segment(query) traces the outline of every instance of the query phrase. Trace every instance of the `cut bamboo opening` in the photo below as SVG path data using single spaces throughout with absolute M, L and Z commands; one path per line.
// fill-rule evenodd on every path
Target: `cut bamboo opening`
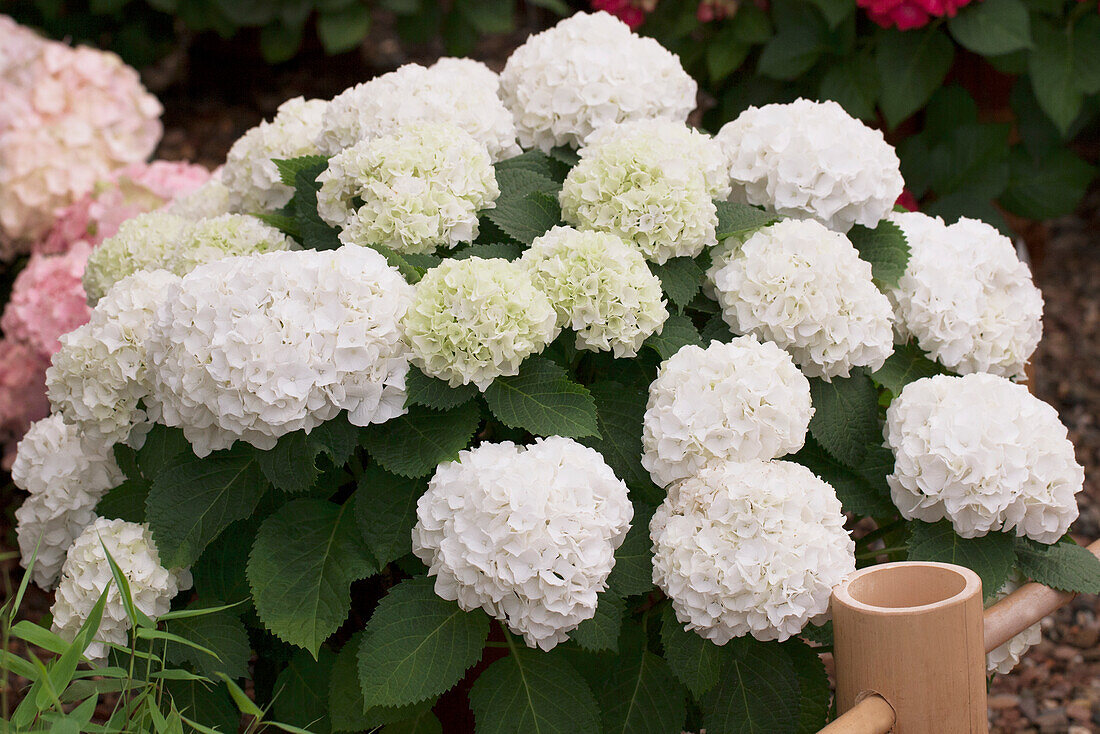
M 838 712 L 856 711 L 858 704 L 879 695 L 896 718 L 892 731 L 898 734 L 982 734 L 987 731 L 982 598 L 980 577 L 968 569 L 948 564 L 925 562 L 903 562 L 870 567 L 856 572 L 834 590 L 832 600 Z M 859 717 L 838 719 L 836 732 L 881 732 L 886 710 L 875 701 L 858 706 Z

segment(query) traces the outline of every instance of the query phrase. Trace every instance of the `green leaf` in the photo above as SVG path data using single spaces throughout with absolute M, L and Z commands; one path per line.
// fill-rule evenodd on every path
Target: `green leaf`
M 241 717 L 233 702 L 224 686 L 215 686 L 192 680 L 164 680 L 164 687 L 176 709 L 181 715 L 195 722 L 222 732 L 233 732 L 239 730 Z
M 1001 55 L 1032 47 L 1029 11 L 1022 0 L 984 0 L 961 9 L 957 16 L 948 20 L 948 28 L 955 39 L 967 49 L 983 56 Z
M 716 237 L 719 242 L 731 237 L 743 238 L 749 233 L 778 221 L 777 216 L 747 204 L 715 200 L 718 217 L 718 224 L 716 230 Z
M 818 477 L 834 488 L 844 510 L 863 516 L 889 516 L 897 513 L 888 491 L 873 484 L 857 472 L 833 458 L 811 436 L 807 436 L 805 445 L 799 452 L 787 458 L 806 467 Z
M 270 64 L 280 63 L 291 59 L 297 52 L 301 45 L 303 30 L 302 24 L 292 26 L 277 22 L 267 24 L 261 29 L 260 40 L 261 53 L 265 61 Z
M 295 187 L 298 182 L 297 175 L 303 171 L 307 177 L 312 176 L 312 180 L 316 178 L 320 172 L 327 168 L 328 160 L 324 155 L 308 155 L 290 159 L 272 159 L 280 176 L 280 180 L 285 186 Z
M 810 378 L 811 396 L 815 412 L 808 429 L 815 440 L 831 455 L 849 467 L 858 468 L 870 445 L 883 443 L 877 412 L 877 392 L 871 379 L 860 370 L 853 370 L 849 378 L 834 377 L 830 383 L 818 378 Z
M 387 473 L 375 464 L 367 467 L 359 481 L 354 500 L 356 521 L 365 541 L 381 568 L 411 551 L 411 533 L 416 521 L 416 511 L 417 501 L 427 488 L 424 479 L 410 479 Z
M 255 452 L 247 445 L 238 443 L 233 449 L 213 453 L 201 460 L 190 453 L 181 455 L 154 479 L 147 499 L 146 516 L 156 542 L 162 563 L 167 567 L 187 567 L 201 555 L 204 548 L 232 522 L 249 516 L 256 507 L 268 486 L 255 459 Z
M 908 384 L 920 379 L 946 373 L 945 368 L 931 360 L 913 341 L 896 346 L 895 350 L 880 369 L 870 375 L 873 380 L 889 390 L 895 397 L 901 394 L 902 389 Z
M 1072 29 L 1073 36 L 1074 68 L 1077 87 L 1084 95 L 1093 95 L 1100 92 L 1100 54 L 1096 54 L 1096 49 L 1100 47 L 1100 14 L 1089 14 L 1077 20 Z
M 332 729 L 329 714 L 328 698 L 330 678 L 337 655 L 328 649 L 322 648 L 316 661 L 304 651 L 297 652 L 291 659 L 287 667 L 280 673 L 275 682 L 273 711 L 278 721 L 307 729 L 315 734 L 328 734 Z
M 478 389 L 473 383 L 455 388 L 450 387 L 446 381 L 424 375 L 418 368 L 410 367 L 406 377 L 406 405 L 419 405 L 440 410 L 445 410 L 456 407 L 472 399 L 478 395 Z
M 999 200 L 1004 207 L 1016 215 L 1035 220 L 1047 220 L 1072 213 L 1080 202 L 1097 173 L 1097 169 L 1066 149 L 1058 148 L 1040 160 L 1034 160 L 1018 147 L 1011 151 L 1009 161 L 1009 186 Z
M 855 11 L 855 6 L 847 0 L 811 0 L 811 2 L 821 13 L 825 18 L 830 28 L 836 28 L 841 22 Z
M 531 357 L 522 364 L 518 375 L 510 377 L 506 376 L 496 378 L 484 393 L 487 404 L 495 416 L 506 426 L 523 429 L 540 436 L 558 435 L 575 438 L 591 436 L 599 437 L 596 408 L 593 398 L 587 389 L 570 379 L 565 370 L 547 358 Z
M 381 729 L 381 734 L 442 734 L 443 730 L 440 721 L 430 709 L 422 709 L 411 717 L 387 724 Z
M 318 36 L 326 53 L 335 54 L 353 49 L 365 38 L 369 30 L 371 18 L 368 8 L 361 3 L 353 3 L 338 11 L 320 13 L 317 22 L 317 30 Z M 288 723 L 295 722 L 283 719 Z
M 692 258 L 688 257 L 671 258 L 661 265 L 649 263 L 650 270 L 660 279 L 662 288 L 672 303 L 682 309 L 690 303 L 700 289 L 704 273 Z
M 359 428 L 350 423 L 347 413 L 342 411 L 338 416 L 314 428 L 309 435 L 312 442 L 324 453 L 328 455 L 333 465 L 337 467 L 344 465 L 357 446 L 359 437 Z
M 653 486 L 650 475 L 642 466 L 640 461 L 643 451 L 641 436 L 647 396 L 641 388 L 625 386 L 610 379 L 591 384 L 589 389 L 595 402 L 599 423 L 600 438 L 588 437 L 581 442 L 599 451 L 618 478 L 622 479 L 629 487 L 646 490 Z
M 935 523 L 912 522 L 908 525 L 909 533 L 906 542 L 908 550 L 908 560 L 950 563 L 967 567 L 976 572 L 981 577 L 984 596 L 986 600 L 992 599 L 1010 577 L 1015 560 L 1013 538 L 1005 533 L 993 532 L 979 538 L 965 539 L 956 534 L 949 521 L 943 520 Z
M 827 48 L 828 40 L 828 28 L 822 18 L 807 8 L 798 22 L 786 24 L 778 22 L 778 32 L 765 45 L 759 59 L 756 71 L 761 75 L 775 79 L 787 81 L 794 80 L 806 73 L 817 61 Z
M 146 480 L 152 481 L 171 465 L 182 455 L 194 456 L 191 447 L 180 428 L 171 428 L 158 424 L 154 424 L 141 448 L 136 454 L 136 462 Z
M 691 345 L 702 346 L 702 339 L 690 318 L 681 314 L 670 314 L 664 324 L 660 333 L 653 334 L 646 339 L 643 345 L 652 349 L 663 359 L 668 359 L 685 346 Z
M 831 64 L 822 77 L 819 88 L 819 98 L 836 101 L 851 115 L 863 120 L 873 120 L 875 116 L 875 106 L 879 93 L 879 81 L 873 63 L 866 55 L 844 57 Z
M 97 503 L 95 509 L 96 515 L 108 519 L 121 519 L 129 522 L 140 523 L 145 523 L 146 503 L 150 487 L 149 482 L 140 479 L 128 479 L 118 486 L 108 491 Z
M 264 451 L 256 450 L 256 459 L 264 475 L 271 484 L 280 490 L 289 493 L 303 493 L 312 488 L 320 474 L 315 462 L 316 456 L 322 448 L 312 440 L 303 429 L 283 435 L 278 440 L 274 448 Z
M 534 149 L 508 159 L 496 162 L 494 166 L 497 172 L 508 170 L 524 170 L 541 176 L 543 180 L 535 184 L 534 178 L 524 194 L 537 190 L 554 191 L 555 187 L 550 182 L 557 182 L 562 179 L 570 164 L 565 164 L 538 149 Z
M 378 570 L 370 553 L 359 536 L 349 505 L 337 505 L 323 500 L 301 499 L 289 503 L 263 521 L 248 559 L 247 573 L 258 615 L 266 627 L 283 641 L 305 648 L 316 658 L 321 644 L 346 618 L 351 605 L 349 587 L 353 581 L 367 577 Z
M 615 553 L 615 565 L 608 579 L 608 589 L 618 595 L 625 597 L 637 594 L 647 593 L 653 588 L 652 573 L 652 545 L 649 532 L 649 523 L 654 511 L 654 507 L 635 502 L 632 524 L 622 544 Z
M 717 340 L 723 343 L 729 343 L 734 337 L 727 324 L 723 318 L 721 313 L 716 313 L 708 319 L 700 333 L 700 336 L 703 344 L 709 345 L 711 341 Z
M 1025 538 L 1016 538 L 1015 545 L 1017 568 L 1030 579 L 1039 583 L 1059 590 L 1092 594 L 1100 594 L 1100 560 L 1090 551 L 1065 537 L 1054 545 L 1047 545 Z
M 817 626 L 811 623 L 805 626 L 799 636 L 806 641 L 822 645 L 830 646 L 833 645 L 834 637 L 832 621 L 828 620 L 822 626 Z
M 1054 123 L 1064 137 L 1081 109 L 1083 96 L 1076 77 L 1076 65 L 1072 38 L 1062 29 L 1045 20 L 1039 20 L 1033 27 L 1035 46 L 1028 58 L 1028 69 L 1035 95 L 1041 108 Z
M 661 639 L 664 649 L 664 657 L 675 675 L 688 689 L 697 700 L 717 684 L 722 664 L 722 648 L 694 632 L 685 630 L 683 625 L 678 621 L 670 605 L 662 614 Z
M 904 273 L 910 257 L 910 248 L 900 227 L 892 221 L 882 220 L 873 230 L 858 224 L 854 225 L 847 235 L 859 253 L 861 258 L 872 265 L 872 273 L 873 279 L 880 289 L 885 291 L 895 286 Z
M 379 604 L 368 623 L 359 654 L 359 677 L 366 706 L 401 706 L 416 703 L 444 692 L 460 680 L 467 669 L 479 660 L 489 627 L 488 617 L 480 611 L 464 612 L 453 602 L 441 599 L 434 591 L 434 579 L 420 577 L 405 581 L 390 590 Z
M 232 604 L 251 599 L 251 590 L 248 583 L 245 566 L 239 559 L 246 559 L 255 538 L 259 523 L 254 517 L 235 522 L 205 548 L 202 554 L 191 568 L 195 589 L 200 599 L 207 603 L 220 602 Z M 246 607 L 242 604 L 230 611 L 239 615 Z
M 735 27 L 731 24 L 726 27 L 706 45 L 705 54 L 707 73 L 712 83 L 717 84 L 724 80 L 742 64 L 752 48 L 751 44 L 742 42 L 737 39 Z
M 598 603 L 594 617 L 582 622 L 570 636 L 583 649 L 591 651 L 608 650 L 618 652 L 618 641 L 626 608 L 622 599 L 608 590 L 598 595 Z
M 601 711 L 604 734 L 645 732 L 655 734 L 682 731 L 686 716 L 686 690 L 674 675 L 667 661 L 644 649 L 627 651 L 618 657 L 614 666 L 597 693 Z
M 371 456 L 390 472 L 407 477 L 420 477 L 431 473 L 439 463 L 453 459 L 466 447 L 478 428 L 481 418 L 477 403 L 468 402 L 447 411 L 438 411 L 418 406 L 411 407 L 405 415 L 394 418 L 383 424 L 370 426 L 363 432 L 363 442 Z
M 579 155 L 576 150 L 566 145 L 552 148 L 549 152 L 549 156 L 553 159 L 571 168 L 579 161 Z
M 248 662 L 252 652 L 245 627 L 238 617 L 228 610 L 200 616 L 178 619 L 168 623 L 168 631 L 194 643 L 214 653 L 216 658 L 193 647 L 173 642 L 167 643 L 166 660 L 173 664 L 188 663 L 192 665 L 196 671 L 212 678 L 221 672 L 233 678 L 248 677 Z
M 781 644 L 782 649 L 790 660 L 798 678 L 800 698 L 798 734 L 815 734 L 825 726 L 827 722 L 832 692 L 825 666 L 817 652 L 804 642 L 795 637 Z
M 471 244 L 449 253 L 450 259 L 459 260 L 471 257 L 478 257 L 484 259 L 501 259 L 512 261 L 518 259 L 522 254 L 521 246 L 512 242 L 498 242 L 496 243 L 489 243 Z
M 542 734 L 598 734 L 600 730 L 598 707 L 587 683 L 563 657 L 520 648 L 489 666 L 477 679 L 470 691 L 469 702 L 474 714 L 477 734 L 527 734 L 531 732 Z
M 719 684 L 711 689 L 702 701 L 703 721 L 707 731 L 742 734 L 794 734 L 798 729 L 799 710 L 791 704 L 799 698 L 798 676 L 789 657 L 779 654 L 773 643 L 760 643 L 750 637 L 734 638 L 725 646 L 728 657 L 719 678 Z
M 534 239 L 561 222 L 561 213 L 557 198 L 562 185 L 549 177 L 525 168 L 513 167 L 498 167 L 495 174 L 502 194 L 497 200 L 495 208 L 484 211 L 484 216 L 511 238 L 523 244 L 530 244 Z
M 921 31 L 911 30 L 903 32 L 892 29 L 878 31 L 876 39 L 876 64 L 879 74 L 881 94 L 880 105 L 889 126 L 893 128 L 923 106 L 941 84 L 952 64 L 954 53 L 954 46 L 946 35 L 933 28 Z
M 331 670 L 328 699 L 330 719 L 333 731 L 354 731 L 373 730 L 383 725 L 402 721 L 416 716 L 421 712 L 430 710 L 433 701 L 429 699 L 413 706 L 397 707 L 379 707 L 365 708 L 362 689 L 358 679 L 359 655 L 365 631 L 356 632 L 339 652 Z
M 327 167 L 327 159 L 317 156 L 309 164 L 305 164 L 296 171 L 294 179 L 295 193 L 291 202 L 301 236 L 303 246 L 308 249 L 324 250 L 337 249 L 342 246 L 337 230 L 321 219 L 317 211 L 317 196 L 320 186 L 315 180 Z
M 395 267 L 409 283 L 414 284 L 418 282 L 427 270 L 439 264 L 441 260 L 436 256 L 428 254 L 414 255 L 416 254 L 399 253 L 388 247 L 378 244 L 371 244 L 370 247 L 384 256 L 390 266 Z

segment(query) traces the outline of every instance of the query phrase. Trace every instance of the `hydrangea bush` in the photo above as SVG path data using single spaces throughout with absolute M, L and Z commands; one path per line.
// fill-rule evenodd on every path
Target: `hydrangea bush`
M 1084 475 L 1056 413 L 1017 383 L 1041 332 L 1041 298 L 1007 239 L 982 222 L 890 213 L 903 184 L 891 146 L 835 105 L 806 102 L 752 109 L 711 136 L 685 125 L 694 87 L 675 57 L 604 14 L 578 15 L 527 41 L 499 76 L 462 59 L 400 69 L 339 95 L 322 110 L 294 100 L 235 146 L 224 177 L 188 203 L 198 220 L 171 211 L 133 218 L 97 250 L 83 277 L 95 305 L 89 322 L 63 337 L 46 375 L 52 411 L 20 443 L 14 478 L 30 494 L 18 527 L 25 566 L 37 551 L 36 583 L 57 586 L 53 630 L 86 646 L 85 658 L 110 665 L 136 619 L 133 641 L 156 640 L 155 619 L 167 625 L 169 661 L 230 688 L 243 712 L 315 731 L 432 731 L 474 723 L 476 732 L 726 731 L 815 732 L 828 720 L 831 692 L 819 653 L 830 649 L 829 591 L 859 566 L 903 558 L 964 563 L 981 575 L 987 600 L 1024 577 L 1069 590 L 1100 592 L 1100 563 L 1068 537 Z M 235 732 L 240 714 L 224 705 L 224 688 L 193 688 L 191 713 L 202 725 Z M 500 93 L 480 118 L 428 82 L 462 67 L 472 94 Z M 1032 631 L 989 659 L 991 669 L 1006 670 L 1035 637 Z M 134 608 L 110 585 L 126 577 Z M 947 256 L 963 240 L 973 256 Z

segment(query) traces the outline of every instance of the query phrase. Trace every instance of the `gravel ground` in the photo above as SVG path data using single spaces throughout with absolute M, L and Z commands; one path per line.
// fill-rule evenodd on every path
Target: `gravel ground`
M 375 25 L 374 38 L 361 52 L 331 59 L 318 55 L 274 73 L 252 61 L 254 53 L 227 59 L 224 45 L 215 52 L 193 47 L 186 66 L 177 57 L 146 77 L 165 105 L 165 135 L 157 157 L 197 161 L 212 168 L 220 164 L 233 140 L 261 119 L 270 118 L 279 103 L 293 96 L 330 97 L 348 86 L 407 61 L 429 61 L 440 53 L 429 47 L 409 54 L 392 39 L 382 22 Z M 1033 267 L 1046 301 L 1043 340 L 1036 355 L 1033 391 L 1058 409 L 1086 469 L 1085 491 L 1079 497 L 1082 514 L 1072 530 L 1085 542 L 1100 537 L 1100 377 L 1100 188 L 1094 190 L 1077 215 L 1055 221 L 1028 233 L 1036 255 Z M 990 721 L 993 734 L 1027 732 L 1086 734 L 1100 730 L 1100 599 L 1084 596 L 1043 622 L 1044 638 L 1011 674 L 994 678 L 990 691 Z M 4 511 L 0 515 L 0 552 L 12 548 L 10 516 L 12 508 L 10 489 L 3 492 Z M 511 40 L 500 39 L 475 54 L 498 69 Z M 26 601 L 30 617 L 40 617 L 48 609 L 49 597 L 33 590 Z M 5 561 L 2 569 L 18 584 L 18 571 L 13 561 Z

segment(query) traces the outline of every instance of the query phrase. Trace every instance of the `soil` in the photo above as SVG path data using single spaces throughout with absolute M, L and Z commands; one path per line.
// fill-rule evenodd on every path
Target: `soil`
M 398 43 L 384 17 L 376 17 L 371 37 L 360 51 L 328 58 L 317 49 L 309 50 L 296 61 L 272 68 L 262 64 L 247 39 L 244 44 L 197 39 L 188 52 L 180 52 L 143 75 L 164 104 L 165 134 L 156 157 L 199 162 L 213 168 L 221 164 L 231 144 L 250 127 L 272 117 L 279 103 L 295 96 L 329 98 L 349 86 L 412 60 L 430 63 L 442 50 L 431 46 L 409 49 Z M 1057 408 L 1086 470 L 1085 490 L 1079 497 L 1081 515 L 1071 531 L 1085 542 L 1100 537 L 1100 315 L 1100 187 L 1096 187 L 1076 214 L 1028 229 L 1036 280 L 1045 296 L 1044 337 L 1034 359 L 1033 391 Z M 1100 730 L 1100 599 L 1081 597 L 1043 622 L 1043 641 L 1031 650 L 1012 674 L 995 677 L 991 684 L 989 706 L 992 733 L 1029 732 L 1083 734 Z M 478 47 L 474 55 L 498 70 L 509 49 L 527 33 L 523 28 L 513 37 L 494 38 Z M 0 553 L 14 548 L 11 513 L 16 502 L 10 486 L 0 492 Z M 41 618 L 48 609 L 50 598 L 32 585 L 24 605 L 29 618 Z M 17 585 L 20 575 L 15 560 L 0 561 L 4 578 Z

